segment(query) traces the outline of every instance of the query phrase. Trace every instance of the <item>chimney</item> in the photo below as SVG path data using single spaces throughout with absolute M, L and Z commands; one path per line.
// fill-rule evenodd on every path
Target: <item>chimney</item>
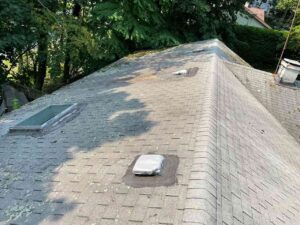
M 291 84 L 295 84 L 296 80 L 300 73 L 300 63 L 297 61 L 285 58 L 281 61 L 280 69 L 279 67 L 278 74 L 282 83 Z

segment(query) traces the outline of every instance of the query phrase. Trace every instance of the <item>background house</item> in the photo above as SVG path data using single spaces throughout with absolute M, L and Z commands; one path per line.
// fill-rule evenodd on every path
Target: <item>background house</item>
M 265 10 L 266 9 L 255 7 L 254 7 L 248 3 L 246 3 L 244 9 L 245 9 L 244 12 L 242 12 L 238 13 L 237 18 L 237 23 L 241 25 L 251 26 L 261 28 L 267 29 L 271 29 L 271 28 L 265 21 L 265 14 L 269 12 Z

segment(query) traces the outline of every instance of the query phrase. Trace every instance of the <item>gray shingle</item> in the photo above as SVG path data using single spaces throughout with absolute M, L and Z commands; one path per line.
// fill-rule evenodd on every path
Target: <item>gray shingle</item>
M 123 59 L 107 68 L 82 79 L 51 94 L 40 98 L 5 116 L 0 119 L 0 223 L 7 224 L 11 222 L 19 224 L 132 224 L 145 225 L 156 224 L 190 225 L 201 224 L 209 225 L 256 224 L 297 224 L 300 219 L 300 200 L 299 153 L 300 145 L 269 111 L 277 98 L 267 85 L 263 86 L 266 96 L 272 96 L 273 100 L 263 105 L 258 101 L 259 95 L 253 96 L 253 87 L 262 85 L 263 81 L 258 77 L 260 72 L 248 67 L 238 66 L 223 60 L 246 65 L 242 60 L 218 40 L 210 40 L 181 46 L 136 59 Z M 134 188 L 126 186 L 121 180 L 135 156 L 149 153 L 177 155 L 180 161 L 177 172 L 177 184 L 173 186 Z M 77 102 L 84 105 L 79 115 L 67 123 L 42 136 L 11 135 L 6 133 L 10 127 L 33 114 L 41 108 L 51 104 L 63 104 Z M 250 84 L 243 86 L 235 76 L 238 71 L 235 67 L 257 74 L 251 78 Z M 173 76 L 172 71 L 199 67 L 197 74 L 192 77 Z M 289 103 L 294 106 L 299 99 L 299 95 L 294 95 Z M 195 54 L 191 51 L 200 47 L 207 51 Z M 239 72 L 242 83 L 244 75 Z M 289 97 L 289 90 L 284 94 Z

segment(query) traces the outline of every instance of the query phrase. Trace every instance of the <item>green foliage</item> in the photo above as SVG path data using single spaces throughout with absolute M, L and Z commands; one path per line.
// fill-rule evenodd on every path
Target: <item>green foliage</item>
M 211 37 L 232 36 L 231 27 L 235 20 L 236 12 L 243 8 L 244 0 L 229 1 L 223 0 L 101 0 L 0 0 L 0 16 L 5 19 L 0 21 L 0 83 L 8 80 L 39 89 L 43 88 L 44 80 L 54 88 L 56 83 L 68 82 L 88 74 L 111 62 L 137 50 L 167 47 L 177 45 L 183 42 L 194 41 Z
M 233 30 L 236 39 L 226 40 L 226 43 L 230 42 L 233 49 L 235 51 L 244 59 L 256 68 L 257 68 L 274 72 L 287 36 L 287 32 L 283 31 L 279 31 L 236 25 Z M 285 57 L 290 58 L 297 60 L 300 60 L 300 38 L 299 33 L 297 36 L 296 31 L 293 34 L 288 46 L 288 48 L 285 53 Z
M 25 52 L 35 44 L 31 41 L 35 39 L 35 35 L 30 25 L 32 24 L 31 9 L 31 4 L 26 4 L 26 0 L 0 0 L 0 17 L 2 18 L 0 21 L 0 82 L 4 82 L 9 74 L 15 72 L 11 69 L 17 65 L 19 59 L 23 52 Z
M 293 19 L 296 8 L 298 1 L 299 0 L 277 0 L 274 2 L 275 8 L 271 10 L 271 14 L 268 15 L 267 20 L 268 24 L 272 26 L 274 29 L 285 30 L 289 30 L 291 23 L 292 19 Z M 300 9 L 298 9 L 295 25 L 300 25 Z
M 92 15 L 88 22 L 90 27 L 94 29 L 94 33 L 98 43 L 105 52 L 102 59 L 115 59 L 138 49 L 147 49 L 173 46 L 183 42 L 194 41 L 211 37 L 215 37 L 230 24 L 235 21 L 235 13 L 242 8 L 243 4 L 242 0 L 232 2 L 211 0 L 188 0 L 184 1 L 178 0 L 161 0 L 156 1 L 134 0 L 124 0 L 122 1 L 114 0 L 100 2 L 95 5 L 91 13 Z
M 144 48 L 149 48 L 163 46 L 171 46 L 179 43 L 177 37 L 168 30 L 167 24 L 161 12 L 161 5 L 155 1 L 135 0 L 124 0 L 122 1 L 116 0 L 114 1 L 107 1 L 97 4 L 92 11 L 92 16 L 89 22 L 91 28 L 97 27 L 99 29 L 95 29 L 95 35 L 102 49 L 105 49 L 106 54 L 102 56 L 105 59 L 111 59 L 118 58 L 137 49 Z M 167 4 L 165 0 L 163 4 Z M 107 58 L 108 54 L 111 56 Z
M 299 25 L 294 28 L 290 38 L 289 44 L 287 49 L 286 54 L 289 58 L 294 59 L 300 61 L 300 25 Z
M 13 110 L 15 110 L 21 107 L 20 103 L 18 99 L 14 98 L 12 101 L 12 106 Z
M 298 0 L 278 0 L 276 7 L 276 9 L 280 11 L 291 10 L 295 9 L 296 6 L 298 2 Z

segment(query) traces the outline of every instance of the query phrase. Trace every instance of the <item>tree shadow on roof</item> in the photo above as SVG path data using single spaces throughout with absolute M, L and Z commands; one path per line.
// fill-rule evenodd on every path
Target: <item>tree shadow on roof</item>
M 186 60 L 195 60 L 192 52 L 193 46 L 183 48 L 185 53 L 178 49 L 172 52 L 165 52 L 149 56 L 146 62 L 140 59 L 113 67 L 109 68 L 101 74 L 96 73 L 72 84 L 48 96 L 43 97 L 25 107 L 25 109 L 14 112 L 12 117 L 21 120 L 25 115 L 33 114 L 42 108 L 51 104 L 62 104 L 75 102 L 86 105 L 78 116 L 54 131 L 39 137 L 6 135 L 1 137 L 0 156 L 0 223 L 27 224 L 35 224 L 48 223 L 59 224 L 62 218 L 71 212 L 75 212 L 83 218 L 74 218 L 70 217 L 68 223 L 72 225 L 72 220 L 84 219 L 91 209 L 85 209 L 84 199 L 88 196 L 85 185 L 89 185 L 88 177 L 103 173 L 113 176 L 119 172 L 110 171 L 110 166 L 117 161 L 109 156 L 111 154 L 126 153 L 130 147 L 130 143 L 126 146 L 118 143 L 131 138 L 137 138 L 152 129 L 157 123 L 148 119 L 150 111 L 142 101 L 121 89 L 130 84 L 131 78 L 127 75 L 138 76 L 143 69 L 150 68 L 159 71 L 169 67 L 180 68 L 185 65 Z M 105 185 L 113 180 L 100 180 L 98 184 Z M 102 163 L 105 167 L 102 172 L 97 166 Z M 202 60 L 206 60 L 212 55 L 206 53 Z M 103 146 L 111 146 L 103 151 Z M 138 152 L 137 148 L 132 150 Z M 86 177 L 81 176 L 86 173 Z
M 138 99 L 134 98 L 129 99 L 129 94 L 123 91 L 119 92 L 108 90 L 102 98 L 96 95 L 88 99 L 84 108 L 78 116 L 61 127 L 48 134 L 39 137 L 8 135 L 4 137 L 1 145 L 6 146 L 6 148 L 1 147 L 0 172 L 0 222 L 6 222 L 20 224 L 39 224 L 43 222 L 59 222 L 62 217 L 69 212 L 81 208 L 83 204 L 75 198 L 76 195 L 80 196 L 80 192 L 77 188 L 73 189 L 80 181 L 76 177 L 79 173 L 75 164 L 74 171 L 70 170 L 64 176 L 60 176 L 60 168 L 74 159 L 74 154 L 81 152 L 91 152 L 108 143 L 116 143 L 116 148 L 118 142 L 125 138 L 132 137 L 136 137 L 146 132 L 156 124 L 146 118 L 150 113 L 144 109 L 145 105 Z M 74 191 L 74 199 L 70 198 L 65 198 L 63 193 L 68 192 L 72 193 Z M 67 182 L 62 179 L 69 179 Z M 101 158 L 98 163 L 101 164 Z M 83 168 L 88 165 L 82 165 Z

